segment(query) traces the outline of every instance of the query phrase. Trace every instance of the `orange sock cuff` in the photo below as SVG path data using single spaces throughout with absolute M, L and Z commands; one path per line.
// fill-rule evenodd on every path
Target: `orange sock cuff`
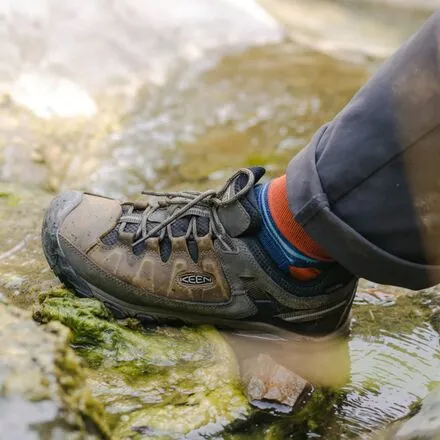
M 268 204 L 270 212 L 275 224 L 280 232 L 284 237 L 288 241 L 297 249 L 305 255 L 318 260 L 325 261 L 332 261 L 332 259 L 307 233 L 304 229 L 295 219 L 289 207 L 288 202 L 286 176 L 284 175 L 270 182 L 268 192 Z

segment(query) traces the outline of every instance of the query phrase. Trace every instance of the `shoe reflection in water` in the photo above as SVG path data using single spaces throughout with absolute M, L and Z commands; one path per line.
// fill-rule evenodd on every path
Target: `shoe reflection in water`
M 223 334 L 237 356 L 246 393 L 253 404 L 258 407 L 271 408 L 278 412 L 289 413 L 297 409 L 305 402 L 316 387 L 332 388 L 342 388 L 350 379 L 350 358 L 348 338 L 342 337 L 329 340 L 314 340 L 297 335 L 284 332 L 282 337 L 255 332 L 231 331 Z

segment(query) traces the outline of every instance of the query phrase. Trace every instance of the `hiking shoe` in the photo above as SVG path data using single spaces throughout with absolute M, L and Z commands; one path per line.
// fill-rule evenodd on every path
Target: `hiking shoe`
M 45 216 L 42 233 L 44 251 L 49 265 L 62 282 L 71 287 L 80 295 L 99 299 L 118 316 L 131 316 L 158 321 L 178 320 L 187 323 L 207 323 L 219 326 L 275 332 L 281 329 L 312 336 L 335 335 L 347 330 L 357 281 L 353 275 L 336 263 L 313 280 L 305 282 L 296 280 L 276 267 L 259 242 L 257 236 L 261 223 L 254 191 L 255 185 L 265 172 L 263 168 L 239 169 L 219 191 L 194 192 L 190 191 L 161 193 L 147 192 L 148 199 L 129 203 L 91 194 L 72 191 L 59 194 L 52 202 Z

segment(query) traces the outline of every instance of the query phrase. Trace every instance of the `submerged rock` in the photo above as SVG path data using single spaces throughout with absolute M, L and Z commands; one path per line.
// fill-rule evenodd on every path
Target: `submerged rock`
M 404 423 L 402 425 L 397 431 L 392 438 L 398 440 L 413 440 L 421 438 L 425 439 L 436 440 L 440 439 L 440 389 L 437 389 L 424 399 L 420 411 L 413 417 Z
M 69 346 L 71 334 L 67 328 L 58 323 L 51 323 L 46 326 L 39 326 L 31 319 L 31 315 L 12 306 L 0 303 L 0 422 L 2 437 L 7 431 L 9 440 L 91 439 L 109 438 L 109 432 L 104 420 L 104 413 L 101 404 L 93 398 L 85 380 L 85 372 L 78 358 Z
M 396 425 L 377 437 L 377 440 L 416 440 L 420 439 L 429 440 L 440 440 L 440 388 L 437 388 L 424 399 L 417 413 L 405 421 Z
M 93 299 L 79 298 L 61 288 L 42 296 L 40 305 L 33 314 L 36 319 L 43 322 L 59 320 L 73 331 L 73 346 L 80 355 L 84 357 L 90 368 L 88 382 L 95 396 L 105 405 L 113 432 L 114 438 L 148 438 L 179 439 L 188 434 L 214 434 L 221 431 L 233 422 L 245 419 L 251 410 L 246 398 L 242 392 L 238 369 L 234 356 L 229 347 L 216 330 L 210 327 L 145 329 L 135 320 L 116 321 L 99 301 Z
M 281 412 L 291 412 L 305 391 L 308 385 L 307 381 L 290 370 L 274 361 L 269 355 L 261 353 L 255 358 L 247 359 L 243 364 L 244 375 L 243 380 L 246 388 L 246 392 L 249 400 L 256 406 L 264 409 L 272 407 Z

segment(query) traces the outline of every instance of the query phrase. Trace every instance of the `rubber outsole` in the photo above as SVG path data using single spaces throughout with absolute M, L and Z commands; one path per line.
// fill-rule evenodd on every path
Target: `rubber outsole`
M 324 336 L 311 336 L 294 334 L 290 331 L 262 322 L 245 321 L 211 318 L 204 316 L 180 313 L 174 313 L 170 311 L 128 303 L 113 297 L 87 281 L 77 274 L 64 254 L 58 238 L 60 227 L 67 216 L 71 212 L 81 203 L 83 195 L 80 191 L 63 192 L 53 199 L 44 217 L 42 232 L 42 241 L 45 257 L 51 269 L 65 286 L 75 291 L 76 294 L 82 297 L 95 298 L 99 300 L 118 318 L 134 317 L 144 322 L 157 325 L 169 324 L 167 325 L 186 324 L 194 325 L 207 324 L 227 329 L 253 331 L 283 339 L 290 339 L 324 342 L 347 336 L 350 330 L 351 317 L 336 331 Z

